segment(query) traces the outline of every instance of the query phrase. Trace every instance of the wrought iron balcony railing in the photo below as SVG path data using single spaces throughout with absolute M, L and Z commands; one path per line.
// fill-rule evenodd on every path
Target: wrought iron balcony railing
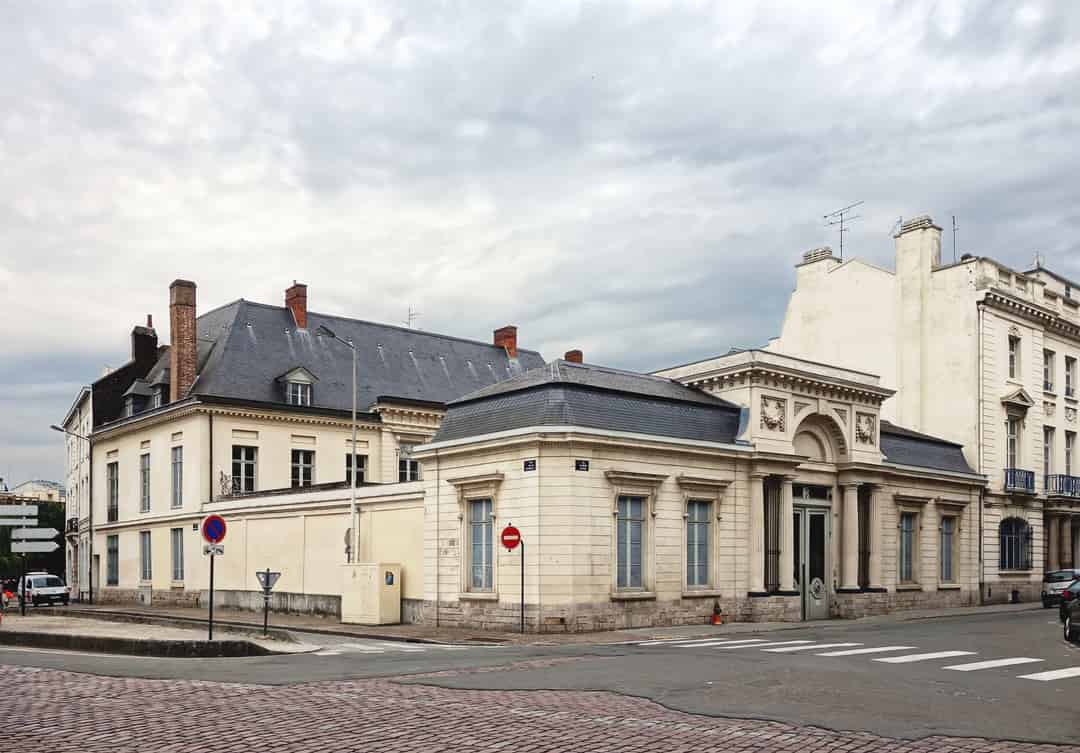
M 1035 476 L 1034 471 L 1015 468 L 1006 468 L 1004 472 L 1005 474 L 1005 481 L 1004 486 L 1006 491 L 1034 494 L 1035 490 Z
M 1074 476 L 1062 474 L 1051 474 L 1046 476 L 1045 483 L 1046 493 L 1050 495 L 1054 495 L 1080 497 L 1080 476 Z

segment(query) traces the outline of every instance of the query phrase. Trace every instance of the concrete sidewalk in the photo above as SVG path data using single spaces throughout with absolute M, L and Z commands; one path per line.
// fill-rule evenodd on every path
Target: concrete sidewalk
M 310 633 L 344 637 L 425 643 L 494 643 L 524 645 L 604 645 L 667 638 L 693 638 L 769 631 L 899 622 L 1002 613 L 1024 612 L 1041 608 L 1038 603 L 1026 603 L 929 610 L 914 610 L 852 620 L 789 623 L 785 622 L 731 623 L 720 625 L 687 625 L 667 627 L 649 627 L 590 633 L 515 633 L 407 624 L 384 626 L 367 626 L 343 624 L 332 618 L 303 615 L 272 613 L 270 617 L 271 629 L 298 633 L 297 639 L 311 641 Z M 170 607 L 148 607 L 115 605 L 74 605 L 66 609 L 51 608 L 58 613 L 76 617 L 182 626 L 188 624 L 206 626 L 207 610 L 200 608 Z M 262 614 L 242 610 L 215 608 L 215 626 L 262 630 Z
M 287 632 L 275 637 L 263 637 L 248 629 L 216 628 L 214 641 L 208 641 L 205 628 L 167 626 L 151 622 L 139 624 L 113 621 L 109 619 L 95 619 L 90 616 L 75 616 L 54 611 L 41 614 L 42 610 L 35 610 L 26 617 L 6 613 L 0 626 L 0 645 L 24 646 L 152 656 L 206 656 L 229 655 L 249 655 L 243 644 L 252 644 L 270 653 L 302 653 L 318 650 L 318 646 L 296 641 Z

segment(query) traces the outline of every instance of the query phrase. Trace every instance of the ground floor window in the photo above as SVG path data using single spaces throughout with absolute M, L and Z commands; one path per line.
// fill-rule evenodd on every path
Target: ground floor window
M 643 553 L 645 530 L 645 517 L 646 501 L 645 497 L 627 496 L 619 496 L 617 503 L 616 524 L 617 528 L 616 543 L 617 547 L 616 566 L 617 577 L 616 584 L 618 589 L 644 589 L 643 566 Z
M 293 449 L 291 452 L 291 486 L 295 488 L 311 486 L 313 482 L 315 457 L 315 452 L 311 450 L 305 450 Z
M 773 476 L 764 481 L 764 500 L 765 508 L 764 512 L 765 534 L 765 585 L 766 591 L 771 593 L 779 590 L 780 584 L 780 572 L 779 568 L 781 541 L 780 531 L 781 487 L 781 481 Z
M 908 584 L 917 582 L 917 512 L 901 512 L 899 530 L 899 582 Z
M 690 587 L 702 587 L 710 585 L 710 543 L 712 502 L 702 500 L 692 500 L 687 503 L 686 530 L 686 553 L 687 565 L 686 584 Z
M 183 543 L 184 528 L 173 528 L 170 533 L 171 541 L 172 580 L 177 582 L 184 581 L 184 554 Z
M 493 523 L 492 514 L 493 504 L 491 499 L 476 499 L 469 501 L 469 533 L 470 571 L 469 590 L 474 591 L 493 591 Z
M 942 582 L 949 583 L 956 581 L 955 566 L 957 519 L 953 516 L 945 516 L 941 518 L 940 537 L 940 578 Z
M 869 587 L 870 583 L 869 571 L 870 567 L 871 547 L 870 527 L 871 523 L 871 489 L 866 485 L 860 485 L 858 491 L 857 520 L 858 526 L 858 586 L 865 589 Z
M 1031 568 L 1032 556 L 1032 540 L 1031 529 L 1027 522 L 1021 518 L 1011 517 L 1002 521 L 999 527 L 999 568 L 1003 570 L 1027 570 Z
M 107 550 L 106 585 L 114 586 L 118 585 L 119 580 L 118 549 L 118 535 L 111 535 L 107 537 L 106 552 Z
M 151 533 L 148 531 L 143 531 L 139 533 L 140 541 L 140 579 L 144 581 L 148 581 L 152 580 L 152 563 L 151 540 Z

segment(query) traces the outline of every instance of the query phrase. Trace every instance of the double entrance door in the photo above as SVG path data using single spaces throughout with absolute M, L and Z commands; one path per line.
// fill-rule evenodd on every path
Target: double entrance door
M 807 505 L 795 505 L 793 513 L 793 552 L 795 589 L 801 594 L 802 616 L 803 620 L 828 619 L 830 610 L 829 559 L 830 524 L 830 508 Z

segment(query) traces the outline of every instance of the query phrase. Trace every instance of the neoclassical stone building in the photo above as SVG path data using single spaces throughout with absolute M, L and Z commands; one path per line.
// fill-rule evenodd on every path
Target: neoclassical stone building
M 742 351 L 648 376 L 559 360 L 454 401 L 432 442 L 416 449 L 425 469 L 425 619 L 443 624 L 509 628 L 517 623 L 521 598 L 519 554 L 500 550 L 497 531 L 511 523 L 522 531 L 524 544 L 526 622 L 537 630 L 586 630 L 699 622 L 718 609 L 729 620 L 817 619 L 915 607 L 972 604 L 978 600 L 977 504 L 985 479 L 970 469 L 959 445 L 896 427 L 880 420 L 881 404 L 893 394 L 874 376 L 761 351 Z
M 796 287 L 789 300 L 780 336 L 768 345 L 770 350 L 876 372 L 897 395 L 883 406 L 883 415 L 901 425 L 960 443 L 971 466 L 988 479 L 981 511 L 983 600 L 1004 601 L 1016 593 L 1025 600 L 1038 600 L 1043 570 L 1080 566 L 1080 485 L 1078 365 L 1080 358 L 1080 284 L 1048 269 L 1039 262 L 1024 272 L 987 257 L 968 255 L 950 261 L 941 257 L 941 229 L 927 215 L 904 222 L 895 237 L 895 267 L 888 270 L 859 258 L 836 259 L 827 247 L 806 253 L 796 269 Z

